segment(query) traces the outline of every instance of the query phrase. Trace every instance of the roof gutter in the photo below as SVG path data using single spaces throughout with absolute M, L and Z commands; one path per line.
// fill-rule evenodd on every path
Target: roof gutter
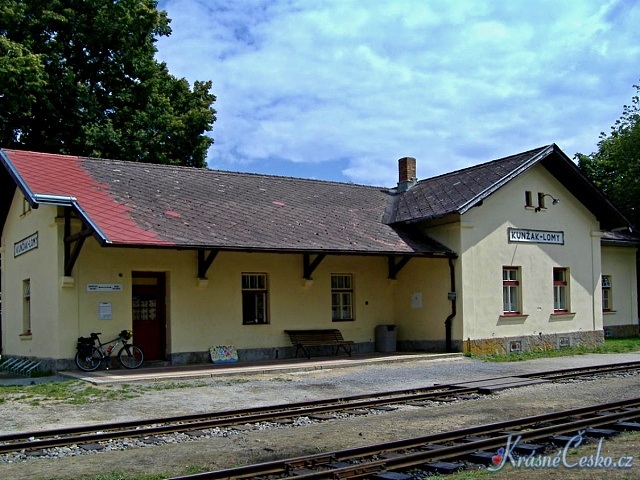
M 67 207 L 72 207 L 81 220 L 92 229 L 95 235 L 103 246 L 111 243 L 101 230 L 79 204 L 75 196 L 68 196 L 44 194 L 34 194 L 35 205 L 43 205 Z

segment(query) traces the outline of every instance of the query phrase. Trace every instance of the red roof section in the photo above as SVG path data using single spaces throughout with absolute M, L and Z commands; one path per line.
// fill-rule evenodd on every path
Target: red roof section
M 390 207 L 393 194 L 388 189 L 343 183 L 221 171 L 174 166 L 8 150 L 2 150 L 2 159 L 13 178 L 35 202 L 48 203 L 48 199 L 37 195 L 73 197 L 80 212 L 108 244 L 127 246 L 167 246 L 175 248 L 201 248 L 249 251 L 276 251 L 345 252 L 372 255 L 413 255 L 442 256 L 454 254 L 449 249 L 435 241 L 416 228 L 388 225 L 383 220 L 385 210 Z M 64 197 L 58 203 L 66 204 Z
M 119 203 L 109 192 L 110 186 L 97 181 L 83 168 L 84 158 L 80 157 L 3 149 L 4 153 L 28 188 L 36 195 L 70 196 L 75 198 L 78 204 L 95 224 L 110 243 L 116 244 L 173 245 L 173 243 L 159 238 L 157 233 L 140 228 L 129 215 L 131 209 L 127 206 Z

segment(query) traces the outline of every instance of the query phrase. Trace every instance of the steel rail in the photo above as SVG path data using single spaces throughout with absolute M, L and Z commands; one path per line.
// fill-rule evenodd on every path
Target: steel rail
M 518 377 L 527 378 L 536 378 L 550 380 L 555 380 L 567 378 L 575 378 L 590 375 L 603 375 L 637 369 L 640 369 L 640 361 L 630 362 L 583 367 L 555 370 L 547 372 L 543 372 L 517 375 Z
M 299 409 L 303 411 L 308 407 L 315 407 L 325 405 L 339 404 L 377 397 L 389 397 L 419 393 L 440 393 L 444 395 L 464 390 L 460 387 L 450 386 L 445 384 L 426 387 L 358 395 L 333 398 L 260 407 L 255 407 L 226 411 L 151 418 L 131 421 L 90 425 L 43 431 L 21 432 L 10 434 L 0 435 L 0 442 L 27 439 L 31 437 L 46 436 L 54 436 L 60 433 L 86 433 L 100 431 L 109 428 L 122 429 L 166 423 L 185 423 L 209 419 L 218 419 L 278 411 Z
M 245 479 L 268 475 L 276 476 L 280 479 L 294 478 L 302 480 L 348 478 L 361 478 L 375 473 L 405 469 L 436 461 L 458 459 L 482 450 L 495 451 L 506 444 L 509 437 L 515 434 L 526 441 L 547 439 L 552 436 L 568 433 L 576 433 L 580 430 L 640 419 L 640 398 L 627 400 L 487 424 L 425 436 L 318 454 L 171 478 L 166 480 L 186 480 Z M 348 466 L 344 463 L 355 460 L 359 461 Z M 314 468 L 323 469 L 316 471 L 307 471 Z
M 440 385 L 427 388 L 332 399 L 247 409 L 213 413 L 108 424 L 85 426 L 43 431 L 25 432 L 0 436 L 0 454 L 26 450 L 32 450 L 114 439 L 156 435 L 219 427 L 228 427 L 242 424 L 275 421 L 284 419 L 354 410 L 401 403 L 442 399 L 452 395 L 467 395 L 478 392 L 478 388 L 468 388 Z
M 61 429 L 15 433 L 0 436 L 0 454 L 26 450 L 33 450 L 123 438 L 157 435 L 218 427 L 228 427 L 242 424 L 281 420 L 304 416 L 324 414 L 411 402 L 444 400 L 448 397 L 459 397 L 479 392 L 482 388 L 471 383 L 505 380 L 505 385 L 512 386 L 513 378 L 536 379 L 550 379 L 565 378 L 572 373 L 577 376 L 585 375 L 586 370 L 591 375 L 599 371 L 607 373 L 640 368 L 640 362 L 625 363 L 590 367 L 583 367 L 507 377 L 497 377 L 470 382 L 467 386 L 457 384 L 441 384 L 428 387 L 356 395 L 322 400 L 210 413 L 196 414 L 76 427 Z

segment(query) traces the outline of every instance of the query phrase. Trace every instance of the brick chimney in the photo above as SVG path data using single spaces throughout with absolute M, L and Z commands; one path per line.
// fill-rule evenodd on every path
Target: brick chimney
M 399 176 L 397 191 L 402 192 L 409 190 L 415 184 L 417 180 L 416 173 L 416 159 L 412 157 L 403 157 L 398 160 Z

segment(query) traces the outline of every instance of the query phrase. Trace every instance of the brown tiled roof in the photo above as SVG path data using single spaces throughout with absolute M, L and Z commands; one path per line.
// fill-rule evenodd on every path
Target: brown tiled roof
M 578 167 L 554 144 L 553 144 L 424 180 L 419 182 L 407 191 L 396 196 L 393 207 L 389 209 L 385 221 L 390 224 L 411 223 L 430 220 L 452 214 L 462 214 L 488 197 L 511 180 L 539 163 L 561 182 L 565 188 L 591 211 L 599 221 L 602 229 L 607 230 L 630 226 L 629 222 L 624 216 L 598 188 L 579 171 Z
M 290 251 L 381 254 L 452 255 L 451 251 L 420 232 L 415 223 L 453 214 L 462 214 L 535 164 L 540 163 L 580 201 L 595 214 L 605 230 L 628 226 L 628 221 L 556 145 L 550 145 L 421 181 L 403 194 L 384 188 L 342 183 L 191 168 L 7 150 L 0 151 L 0 159 L 15 182 L 33 203 L 70 204 L 92 227 L 103 244 L 239 250 Z
M 4 160 L 20 187 L 37 202 L 39 198 L 54 202 L 46 196 L 65 196 L 74 199 L 78 212 L 90 221 L 105 244 L 243 250 L 334 252 L 338 253 L 448 255 L 451 251 L 416 230 L 389 226 L 382 221 L 390 196 L 388 189 L 341 183 L 140 163 L 3 150 Z
M 544 146 L 536 149 L 457 171 L 420 181 L 409 190 L 397 196 L 395 206 L 387 220 L 390 224 L 401 222 L 432 219 L 453 213 L 463 213 L 475 202 L 479 202 L 538 159 L 542 158 L 552 150 L 552 146 Z
M 604 245 L 621 246 L 640 246 L 640 234 L 627 230 L 625 231 L 612 231 L 603 233 L 602 242 Z

